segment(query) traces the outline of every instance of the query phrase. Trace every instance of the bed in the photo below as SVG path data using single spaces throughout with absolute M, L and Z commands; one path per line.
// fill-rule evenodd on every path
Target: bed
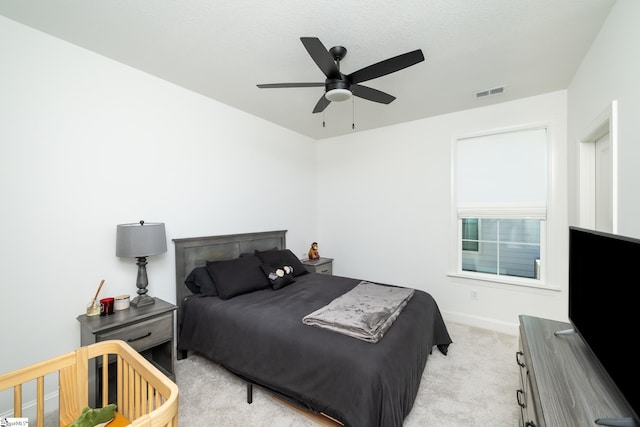
M 243 273 L 228 271 L 219 276 L 210 266 L 244 263 L 240 260 L 259 254 L 262 262 L 269 261 L 270 254 L 293 252 L 286 250 L 285 230 L 196 238 L 174 239 L 176 262 L 176 299 L 178 307 L 178 358 L 187 357 L 189 352 L 200 353 L 246 381 L 249 387 L 255 384 L 296 406 L 331 418 L 348 427 L 399 427 L 412 409 L 428 357 L 434 347 L 446 354 L 451 340 L 435 300 L 427 292 L 415 290 L 411 298 L 391 326 L 377 343 L 368 342 L 343 334 L 303 324 L 302 318 L 353 289 L 360 283 L 358 279 L 307 272 L 297 258 L 293 262 L 294 282 L 276 289 L 272 286 L 231 295 L 207 296 L 193 284 L 195 272 L 207 270 L 217 286 L 228 280 L 232 282 Z M 244 286 L 240 276 L 233 286 Z M 225 282 L 220 291 L 229 287 Z
M 36 388 L 36 419 L 29 419 L 29 424 L 34 427 L 43 427 L 46 413 L 44 388 L 46 380 L 58 380 L 58 426 L 69 426 L 82 412 L 83 408 L 88 406 L 90 377 L 95 363 L 105 364 L 111 359 L 116 382 L 108 381 L 109 369 L 102 370 L 102 393 L 104 397 L 101 406 L 109 404 L 107 396 L 115 396 L 115 400 L 110 403 L 117 403 L 116 417 L 109 425 L 140 427 L 176 427 L 178 423 L 178 386 L 125 342 L 120 340 L 108 340 L 81 347 L 71 352 L 0 375 L 0 391 L 13 389 L 13 405 L 12 418 L 24 418 L 23 409 L 32 403 L 23 401 L 23 389 L 30 389 L 35 382 Z

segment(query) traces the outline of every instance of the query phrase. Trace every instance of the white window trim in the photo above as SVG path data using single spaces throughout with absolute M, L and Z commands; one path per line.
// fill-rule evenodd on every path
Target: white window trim
M 452 136 L 451 151 L 451 166 L 450 170 L 451 176 L 451 225 L 450 229 L 451 243 L 449 272 L 446 276 L 509 285 L 514 285 L 553 290 L 560 290 L 555 286 L 551 286 L 547 281 L 547 238 L 548 212 L 552 198 L 549 187 L 552 181 L 552 164 L 553 160 L 552 139 L 552 125 L 548 122 L 543 122 L 489 130 L 456 135 Z M 462 222 L 458 213 L 456 185 L 457 159 L 457 144 L 459 140 L 505 133 L 539 129 L 547 129 L 547 206 L 543 209 L 538 211 L 538 215 L 533 216 L 541 219 L 540 254 L 541 265 L 539 273 L 540 279 L 533 279 L 473 272 L 462 271 L 462 261 L 461 257 L 462 249 L 462 231 L 461 226 Z M 503 212 L 507 209 L 495 209 L 488 206 L 482 209 L 475 209 L 474 217 L 501 217 L 493 215 Z M 513 213 L 516 214 L 516 210 L 531 208 L 532 207 L 514 207 Z M 525 217 L 532 217 L 530 214 Z

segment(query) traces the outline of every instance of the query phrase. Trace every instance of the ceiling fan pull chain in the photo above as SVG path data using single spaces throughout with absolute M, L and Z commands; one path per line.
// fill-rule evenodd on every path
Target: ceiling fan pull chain
M 323 123 L 323 129 L 325 126 L 325 113 L 323 109 L 323 120 L 322 125 Z
M 353 96 L 352 99 L 352 129 L 355 129 L 355 101 Z

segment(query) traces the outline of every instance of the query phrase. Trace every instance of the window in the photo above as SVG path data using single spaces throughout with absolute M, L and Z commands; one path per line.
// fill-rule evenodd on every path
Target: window
M 479 239 L 478 218 L 462 218 L 462 251 L 472 251 L 477 252 L 479 249 Z
M 540 260 L 540 220 L 528 219 L 497 219 L 463 218 L 463 224 L 470 221 L 476 223 L 479 237 L 475 240 L 466 240 L 463 227 L 463 233 L 462 271 L 466 271 L 536 279 L 537 273 L 536 260 Z M 475 245 L 473 250 L 464 250 L 465 243 Z
M 493 277 L 523 278 L 536 280 L 540 278 L 546 217 L 547 134 L 546 129 L 536 128 L 458 139 L 456 143 L 455 171 L 457 231 L 455 238 L 458 247 L 457 256 L 458 273 L 487 275 Z

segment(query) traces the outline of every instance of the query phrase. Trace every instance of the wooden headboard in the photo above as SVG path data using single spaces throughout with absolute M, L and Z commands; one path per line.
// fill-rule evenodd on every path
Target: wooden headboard
M 255 250 L 286 249 L 285 235 L 287 230 L 277 230 L 279 231 L 260 232 L 226 235 L 173 239 L 175 246 L 176 284 L 176 303 L 178 307 L 177 319 L 179 332 L 182 319 L 182 306 L 185 299 L 192 294 L 184 282 L 189 273 L 196 267 L 206 266 L 206 261 L 226 260 L 238 258 L 241 253 L 251 253 Z

